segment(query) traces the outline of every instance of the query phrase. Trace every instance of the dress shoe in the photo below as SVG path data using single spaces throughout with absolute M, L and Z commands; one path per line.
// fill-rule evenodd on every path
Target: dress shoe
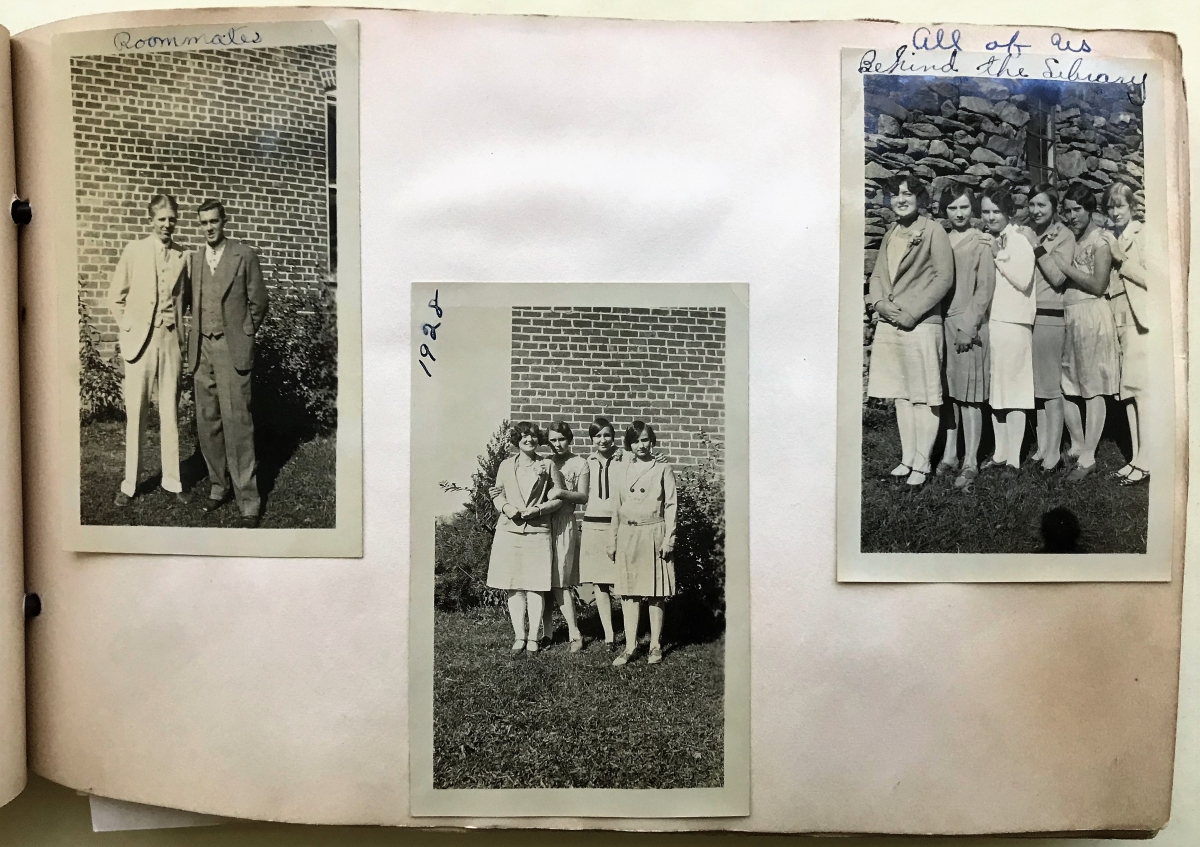
M 204 504 L 201 506 L 201 510 L 206 513 L 211 513 L 230 501 L 230 497 L 227 496 L 219 499 L 211 498 L 207 498 Z
M 185 492 L 170 492 L 165 489 L 162 490 L 173 498 L 179 505 L 190 505 L 192 501 L 192 496 Z
M 260 524 L 260 516 L 256 514 L 244 515 L 239 519 L 239 528 L 253 529 L 258 528 Z

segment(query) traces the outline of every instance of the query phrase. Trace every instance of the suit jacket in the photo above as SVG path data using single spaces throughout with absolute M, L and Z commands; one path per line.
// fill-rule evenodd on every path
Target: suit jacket
M 887 246 L 894 237 L 900 237 L 894 224 L 884 236 L 869 283 L 868 305 L 883 299 L 890 299 L 894 305 L 905 311 L 919 324 L 923 322 L 941 323 L 941 302 L 954 284 L 954 257 L 948 236 L 941 226 L 922 214 L 915 224 L 894 280 L 890 276 L 887 258 Z
M 158 310 L 158 284 L 156 268 L 156 254 L 162 243 L 156 236 L 150 235 L 126 245 L 111 278 L 109 293 L 110 306 L 118 324 L 118 339 L 121 355 L 125 361 L 132 362 L 140 356 L 150 339 Z M 172 242 L 168 247 L 167 273 L 174 303 L 176 326 L 181 326 L 188 268 L 185 251 Z
M 268 296 L 257 255 L 251 247 L 243 242 L 226 238 L 224 251 L 215 271 L 216 288 L 222 293 L 223 330 L 234 367 L 243 372 L 251 370 L 254 360 L 254 337 L 267 312 Z M 190 266 L 192 329 L 188 341 L 188 369 L 194 372 L 199 362 L 203 288 L 201 281 L 207 263 L 205 246 L 191 253 Z

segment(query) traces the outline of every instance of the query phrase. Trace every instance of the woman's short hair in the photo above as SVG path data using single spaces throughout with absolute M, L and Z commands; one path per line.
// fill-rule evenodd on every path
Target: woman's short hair
M 981 204 L 983 199 L 990 200 L 1007 218 L 1011 218 L 1015 213 L 1015 204 L 1011 193 L 1007 187 L 997 185 L 984 190 L 981 196 Z
M 589 436 L 593 438 L 599 435 L 602 429 L 607 428 L 615 434 L 615 428 L 611 422 L 605 417 L 596 417 L 589 427 Z
M 556 432 L 564 436 L 569 443 L 573 442 L 573 434 L 571 429 L 565 421 L 561 420 L 556 420 L 549 425 L 547 429 L 547 437 L 550 432 Z
M 1070 185 L 1064 194 L 1062 199 L 1064 203 L 1069 200 L 1074 202 L 1090 213 L 1096 212 L 1097 208 L 1097 202 L 1094 192 L 1087 186 L 1079 182 Z
M 1128 185 L 1122 182 L 1112 182 L 1105 190 L 1103 196 L 1104 206 L 1106 210 L 1111 206 L 1114 199 L 1118 196 L 1122 198 L 1132 211 L 1136 205 L 1135 195 L 1133 189 Z
M 1039 195 L 1046 195 L 1056 213 L 1058 211 L 1059 203 L 1059 191 L 1055 186 L 1048 182 L 1044 182 L 1035 185 L 1031 188 L 1028 197 L 1032 199 Z
M 928 189 L 924 180 L 910 171 L 902 171 L 888 178 L 884 183 L 885 195 L 888 199 L 898 194 L 902 185 L 907 185 L 909 192 L 915 196 L 918 208 L 923 208 L 927 206 L 929 200 Z
M 545 437 L 543 432 L 535 423 L 527 421 L 520 421 L 511 426 L 509 434 L 509 440 L 512 445 L 518 446 L 521 439 L 527 435 L 533 435 L 539 444 L 545 443 Z
M 938 202 L 939 210 L 942 216 L 947 216 L 947 207 L 962 197 L 966 197 L 970 205 L 972 217 L 979 217 L 979 199 L 969 185 L 962 183 L 953 183 L 940 194 Z
M 643 432 L 648 433 L 651 445 L 655 445 L 657 441 L 655 432 L 652 426 L 640 420 L 634 420 L 624 433 L 624 444 L 626 449 L 631 449 L 634 442 L 639 440 Z

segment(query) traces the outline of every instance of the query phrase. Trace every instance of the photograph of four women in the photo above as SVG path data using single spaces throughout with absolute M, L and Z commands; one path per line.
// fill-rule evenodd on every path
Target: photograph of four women
M 617 429 L 607 418 L 597 417 L 588 428 L 592 449 L 584 456 L 573 451 L 574 435 L 569 425 L 559 419 L 544 429 L 527 420 L 512 425 L 509 436 L 516 453 L 502 462 L 490 492 L 498 517 L 488 565 L 487 586 L 506 592 L 514 639 L 510 650 L 515 654 L 540 652 L 551 629 L 550 610 L 556 606 L 567 624 L 571 654 L 584 650 L 585 644 L 577 623 L 574 588 L 583 587 L 593 592 L 607 648 L 617 650 L 611 597 L 619 597 L 625 646 L 611 664 L 622 667 L 636 656 L 642 605 L 648 606 L 650 637 L 646 663 L 655 665 L 663 660 L 662 639 L 665 600 L 675 594 L 674 552 L 677 508 L 676 479 L 671 466 L 655 456 L 656 436 L 653 426 L 636 419 L 623 432 L 623 450 L 618 448 Z M 542 445 L 549 445 L 549 456 L 539 454 Z
M 914 492 L 943 476 L 959 491 L 971 494 L 981 473 L 1012 479 L 1029 471 L 1076 484 L 1097 471 L 1096 455 L 1110 402 L 1125 412 L 1130 448 L 1126 463 L 1111 472 L 1113 485 L 1132 486 L 1147 484 L 1149 461 L 1138 404 L 1147 387 L 1148 298 L 1142 224 L 1134 191 L 1124 182 L 1113 182 L 1099 195 L 1084 183 L 1032 185 L 1021 211 L 1009 186 L 994 185 L 977 192 L 964 183 L 954 183 L 935 202 L 944 223 L 932 217 L 933 200 L 922 177 L 903 171 L 887 179 L 884 193 L 896 220 L 884 236 L 867 289 L 867 306 L 878 318 L 870 356 L 866 396 L 894 401 L 901 455 L 886 477 Z M 990 455 L 980 455 L 984 429 L 990 424 L 994 447 Z M 1022 471 L 1028 422 L 1033 424 L 1030 451 Z M 945 443 L 940 455 L 933 454 L 940 435 Z

